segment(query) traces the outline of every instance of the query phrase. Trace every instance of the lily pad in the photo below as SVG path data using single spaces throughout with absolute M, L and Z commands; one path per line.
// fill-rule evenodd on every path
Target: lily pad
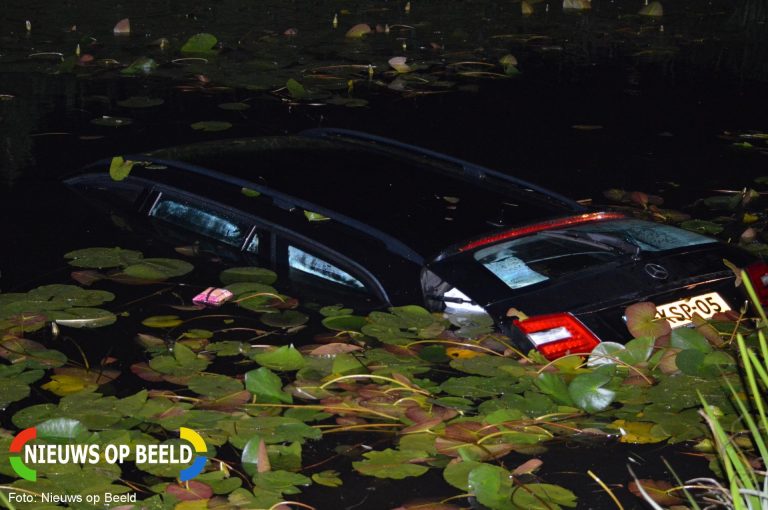
M 218 374 L 209 374 L 207 373 L 194 376 L 189 380 L 188 385 L 189 389 L 201 395 L 217 398 L 243 391 L 243 384 L 236 379 Z
M 649 337 L 656 338 L 671 333 L 671 327 L 668 321 L 656 317 L 657 311 L 655 305 L 649 302 L 640 302 L 627 307 L 625 313 L 627 322 L 627 326 L 631 334 L 635 337 Z
M 110 177 L 115 181 L 121 181 L 128 177 L 135 163 L 135 162 L 129 160 L 127 161 L 120 156 L 116 156 L 112 158 L 109 169 Z
M 414 464 L 413 461 L 420 459 L 425 459 L 429 457 L 428 453 L 423 451 L 407 450 L 400 451 L 391 449 L 387 449 L 382 451 L 373 451 L 363 454 L 366 460 L 352 463 L 354 469 L 362 474 L 379 478 L 399 479 L 403 479 L 407 477 L 420 476 L 427 472 L 429 467 L 419 464 Z
M 98 117 L 91 120 L 90 123 L 96 125 L 100 126 L 113 127 L 123 127 L 133 124 L 133 119 L 125 117 L 101 116 L 103 117 Z
M 568 391 L 573 401 L 577 406 L 586 411 L 592 413 L 598 412 L 607 408 L 613 401 L 616 394 L 614 391 L 604 387 L 611 379 L 615 371 L 615 366 L 611 365 L 606 365 L 595 369 L 592 373 L 579 375 L 572 380 L 568 387 Z
M 149 327 L 156 328 L 171 328 L 176 327 L 182 324 L 183 320 L 179 316 L 173 315 L 161 315 L 157 316 L 152 316 L 142 321 L 142 325 Z
M 289 328 L 302 325 L 308 322 L 309 318 L 303 313 L 293 310 L 285 310 L 275 313 L 266 313 L 261 316 L 260 319 L 265 325 L 281 328 Z
M 259 402 L 276 403 L 284 402 L 289 404 L 293 402 L 292 396 L 282 390 L 282 382 L 279 376 L 266 367 L 261 368 L 249 371 L 245 375 L 245 383 L 246 389 L 252 393 Z
M 292 78 L 286 82 L 286 88 L 291 97 L 295 99 L 300 99 L 304 98 L 307 94 L 307 92 L 303 85 L 294 79 Z
M 277 276 L 275 272 L 265 268 L 257 267 L 233 267 L 225 270 L 218 276 L 224 285 L 229 285 L 238 282 L 253 282 L 267 285 L 271 285 L 277 280 Z
M 132 96 L 124 100 L 118 101 L 117 104 L 122 107 L 129 108 L 148 108 L 164 104 L 164 100 L 160 98 L 153 98 L 145 96 Z
M 139 262 L 143 257 L 141 252 L 133 250 L 128 250 L 117 247 L 111 248 L 104 248 L 99 247 L 76 250 L 66 253 L 64 257 L 70 265 L 83 268 L 93 268 L 100 269 L 131 265 Z
M 216 53 L 215 47 L 219 41 L 214 35 L 207 33 L 199 33 L 190 37 L 181 48 L 181 54 L 212 55 Z
M 694 219 L 681 222 L 680 226 L 685 229 L 700 233 L 714 235 L 721 233 L 724 229 L 723 225 L 709 221 Z
M 193 123 L 189 126 L 195 130 L 207 132 L 218 132 L 226 130 L 231 128 L 232 124 L 229 122 L 223 121 L 201 121 Z
M 181 276 L 190 272 L 194 269 L 193 265 L 185 261 L 177 259 L 159 258 L 149 258 L 128 266 L 123 269 L 122 273 L 126 275 L 145 280 L 164 280 L 173 277 Z
M 222 103 L 217 106 L 223 110 L 234 111 L 244 111 L 250 109 L 251 107 L 249 104 L 241 102 L 231 102 L 227 103 Z
M 249 356 L 262 366 L 273 370 L 284 371 L 300 370 L 306 363 L 300 352 L 292 345 L 288 346 L 283 346 L 273 349 L 254 353 Z

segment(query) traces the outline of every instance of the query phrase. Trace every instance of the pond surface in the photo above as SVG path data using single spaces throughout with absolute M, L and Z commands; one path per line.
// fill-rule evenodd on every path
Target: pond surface
M 665 4 L 663 17 L 638 16 L 643 2 L 593 0 L 590 10 L 563 10 L 559 3 L 531 2 L 534 14 L 522 16 L 520 2 L 365 1 L 251 2 L 135 1 L 105 7 L 102 2 L 73 0 L 57 4 L 38 0 L 5 6 L 0 18 L 0 174 L 3 245 L 0 256 L 1 292 L 24 292 L 41 284 L 72 283 L 63 253 L 90 246 L 118 246 L 144 251 L 147 257 L 178 257 L 170 248 L 127 232 L 74 200 L 58 183 L 58 178 L 93 160 L 200 140 L 289 133 L 320 126 L 351 128 L 395 138 L 506 171 L 576 198 L 604 202 L 602 190 L 616 188 L 657 193 L 677 208 L 715 189 L 740 189 L 766 173 L 768 102 L 765 98 L 768 61 L 764 2 L 687 1 Z M 629 478 L 624 465 L 630 462 L 641 477 L 670 479 L 658 457 L 665 456 L 684 479 L 709 473 L 706 462 L 685 448 L 560 439 L 539 457 L 545 462 L 536 476 L 576 492 L 580 508 L 615 508 L 615 504 L 585 471 L 591 470 L 616 491 L 625 508 L 642 507 L 625 488 Z M 316 483 L 294 498 L 316 507 L 388 509 L 417 498 L 446 498 L 461 492 L 444 482 L 439 469 L 400 481 L 366 477 L 350 468 L 361 452 L 336 457 L 336 446 L 364 444 L 380 450 L 390 445 L 387 434 L 347 434 L 305 446 L 303 465 L 329 461 L 310 473 L 336 469 L 343 474 L 344 486 L 334 489 Z M 107 281 L 104 286 L 119 296 L 117 309 L 131 314 L 104 330 L 67 332 L 77 343 L 42 335 L 41 341 L 79 362 L 78 344 L 91 362 L 114 356 L 123 378 L 102 393 L 126 397 L 145 384 L 131 374 L 128 367 L 149 357 L 132 339 L 148 329 L 139 323 L 150 316 L 176 314 L 169 306 L 180 302 L 172 293 L 190 294 L 184 287 L 123 307 L 157 289 L 119 287 Z M 10 415 L 33 403 L 56 402 L 56 396 L 35 386 L 30 400 L 14 403 L 3 415 L 2 426 L 16 432 Z M 211 50 L 181 51 L 190 36 L 211 33 L 219 40 Z M 213 264 L 184 282 L 188 285 L 215 285 L 221 265 Z M 373 33 L 355 39 L 344 34 L 358 23 L 368 23 Z M 115 22 L 130 17 L 131 35 L 113 35 Z M 514 452 L 503 463 L 510 470 L 530 457 Z M 409 72 L 397 73 L 389 59 L 403 56 Z M 305 332 L 286 340 L 308 345 L 313 335 Z M 223 457 L 239 460 L 239 449 L 230 446 Z M 240 375 L 255 365 L 224 372 Z M 249 327 L 264 328 L 251 316 Z M 317 322 L 317 312 L 303 308 Z

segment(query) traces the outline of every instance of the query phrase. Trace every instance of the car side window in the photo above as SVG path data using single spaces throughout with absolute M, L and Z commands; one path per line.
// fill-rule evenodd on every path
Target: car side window
M 245 222 L 218 210 L 213 206 L 203 203 L 195 203 L 191 201 L 175 197 L 169 194 L 161 193 L 149 212 L 149 216 L 153 217 L 232 246 L 241 247 L 249 231 L 249 225 Z
M 293 245 L 288 245 L 288 266 L 293 271 L 298 271 L 351 289 L 360 290 L 364 290 L 365 286 L 362 282 L 344 270 L 333 264 L 317 256 L 307 252 Z

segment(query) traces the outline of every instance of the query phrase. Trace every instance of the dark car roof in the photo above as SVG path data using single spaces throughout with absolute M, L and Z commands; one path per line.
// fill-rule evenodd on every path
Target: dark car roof
M 221 141 L 164 149 L 147 154 L 150 158 L 177 162 L 173 166 L 198 172 L 209 169 L 211 177 L 232 178 L 239 182 L 247 181 L 266 194 L 273 190 L 298 198 L 325 213 L 330 212 L 355 220 L 398 239 L 424 256 L 432 255 L 457 242 L 506 227 L 584 211 L 579 204 L 530 184 L 481 167 L 396 142 L 353 132 L 334 130 L 313 130 L 306 136 L 268 137 Z

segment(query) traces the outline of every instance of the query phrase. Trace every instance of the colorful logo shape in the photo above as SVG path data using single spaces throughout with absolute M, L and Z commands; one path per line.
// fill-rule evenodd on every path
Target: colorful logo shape
M 194 457 L 192 465 L 187 468 L 180 471 L 179 478 L 180 482 L 185 482 L 194 478 L 200 474 L 204 468 L 208 458 L 202 455 L 198 455 Z M 205 442 L 199 434 L 193 430 L 185 427 L 180 427 L 180 438 L 191 443 L 196 453 L 202 454 L 207 452 L 207 447 Z
M 21 453 L 25 444 L 29 441 L 37 438 L 37 431 L 36 427 L 32 427 L 23 430 L 16 435 L 12 441 L 9 450 L 11 454 L 10 459 L 10 463 L 12 468 L 17 475 L 23 479 L 30 481 L 36 481 L 36 470 L 30 468 L 25 465 L 21 457 Z
M 9 458 L 10 464 L 13 470 L 20 478 L 30 481 L 36 481 L 37 475 L 37 471 L 28 467 L 24 462 L 22 458 L 22 453 L 26 443 L 38 437 L 36 427 L 32 427 L 20 431 L 13 439 L 9 448 Z M 192 464 L 187 468 L 180 471 L 179 476 L 179 480 L 183 482 L 189 481 L 199 475 L 205 467 L 208 458 L 201 454 L 207 453 L 207 445 L 201 436 L 193 430 L 185 427 L 180 427 L 180 438 L 189 442 L 198 455 L 194 456 Z

